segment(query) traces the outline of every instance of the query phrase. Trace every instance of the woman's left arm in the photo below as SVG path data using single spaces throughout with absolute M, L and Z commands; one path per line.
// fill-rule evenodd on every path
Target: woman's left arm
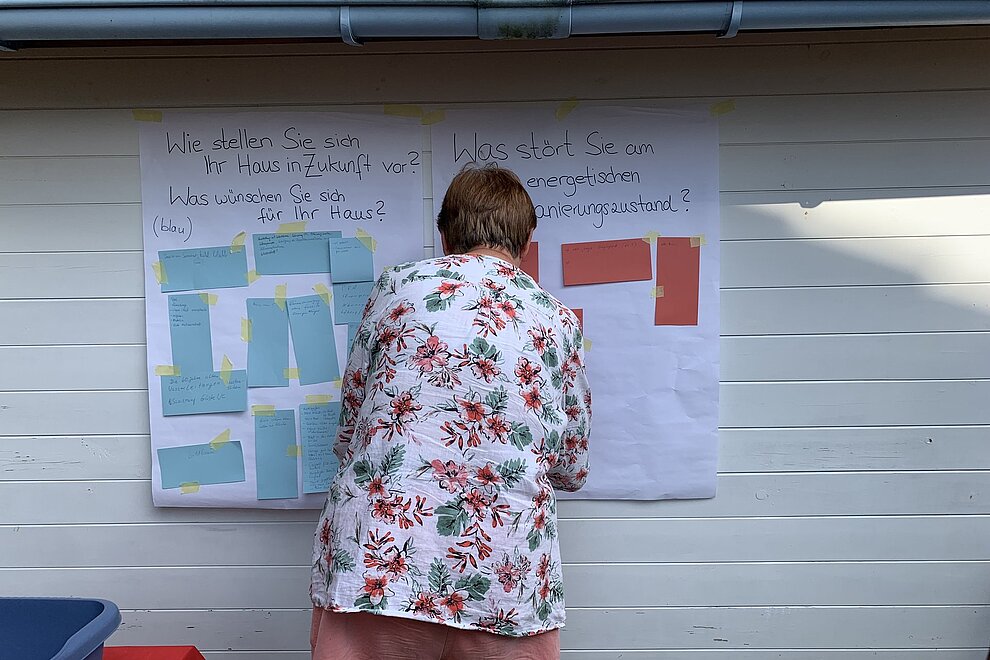
M 548 472 L 551 483 L 557 489 L 570 492 L 579 490 L 586 482 L 589 470 L 589 439 L 591 427 L 591 391 L 586 372 L 582 333 L 578 329 L 575 333 L 575 347 L 568 358 L 575 373 L 574 378 L 565 378 L 562 389 L 564 410 L 567 420 L 557 463 Z

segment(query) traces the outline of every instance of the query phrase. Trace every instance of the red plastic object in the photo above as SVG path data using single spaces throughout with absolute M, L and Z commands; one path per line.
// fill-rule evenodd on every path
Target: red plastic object
M 105 647 L 103 656 L 103 660 L 205 660 L 204 656 L 193 646 L 160 646 L 156 647 L 140 646 L 130 646 L 126 647 Z

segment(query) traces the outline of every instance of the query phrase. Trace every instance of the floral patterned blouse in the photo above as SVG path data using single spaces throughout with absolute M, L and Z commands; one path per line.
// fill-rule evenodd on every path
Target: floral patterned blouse
M 561 627 L 565 620 L 554 489 L 578 490 L 587 479 L 591 397 L 585 373 L 582 335 L 575 315 L 520 270 L 495 257 L 456 255 L 397 266 L 384 272 L 373 291 L 353 343 L 343 381 L 341 421 L 334 449 L 341 462 L 316 532 L 311 593 L 314 605 L 337 611 L 365 611 L 514 636 L 530 635 Z

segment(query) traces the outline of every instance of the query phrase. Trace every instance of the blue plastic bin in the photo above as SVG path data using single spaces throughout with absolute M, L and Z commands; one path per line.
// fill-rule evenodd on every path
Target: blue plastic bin
M 105 600 L 57 598 L 14 598 L 0 597 L 0 660 L 102 660 L 104 643 L 120 624 L 121 617 L 116 604 Z

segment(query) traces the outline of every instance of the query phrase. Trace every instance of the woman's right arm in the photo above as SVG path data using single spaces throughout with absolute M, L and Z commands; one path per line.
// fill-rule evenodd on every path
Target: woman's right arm
M 377 322 L 394 291 L 394 282 L 390 269 L 386 269 L 379 278 L 364 309 L 362 319 L 349 350 L 347 363 L 341 385 L 341 410 L 338 429 L 333 449 L 335 455 L 344 464 L 349 458 L 349 446 L 354 434 L 360 411 L 365 399 L 368 379 L 371 368 L 372 345 L 375 340 Z

